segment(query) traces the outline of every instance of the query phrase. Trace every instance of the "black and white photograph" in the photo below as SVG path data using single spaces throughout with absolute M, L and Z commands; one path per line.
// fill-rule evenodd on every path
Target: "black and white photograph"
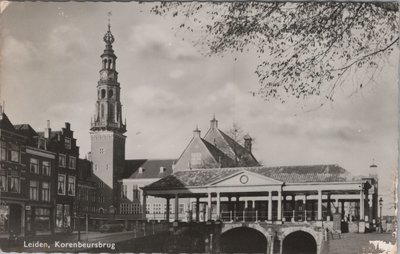
M 301 254 L 397 254 L 397 198 L 399 123 L 399 3 L 378 1 L 338 2 L 231 1 L 111 2 L 46 2 L 0 1 L 0 250 L 7 253 L 225 253 Z

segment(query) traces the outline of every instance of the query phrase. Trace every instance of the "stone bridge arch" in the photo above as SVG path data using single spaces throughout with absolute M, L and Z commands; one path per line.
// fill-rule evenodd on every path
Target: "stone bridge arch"
M 303 232 L 307 233 L 312 236 L 312 237 L 315 241 L 317 249 L 316 252 L 318 254 L 320 253 L 323 241 L 323 232 L 319 231 L 316 230 L 310 227 L 304 226 L 302 227 L 293 227 L 281 228 L 280 231 L 279 237 L 282 243 L 284 244 L 284 241 L 286 237 L 293 233 L 299 232 Z
M 273 232 L 271 230 L 267 230 L 267 229 L 263 227 L 258 224 L 253 223 L 245 224 L 239 224 L 231 223 L 229 224 L 223 224 L 223 226 L 221 230 L 221 235 L 230 230 L 233 229 L 237 228 L 246 227 L 254 229 L 260 232 L 266 237 L 268 241 L 270 241 L 272 236 L 273 236 Z
M 271 253 L 271 246 L 273 246 L 273 242 L 274 240 L 272 231 L 258 224 L 252 223 L 233 223 L 231 224 L 223 224 L 220 232 L 221 236 L 220 240 L 221 252 L 223 248 L 223 250 L 228 252 L 235 251 L 243 253 L 252 253 L 257 252 Z M 248 242 L 247 240 L 253 243 L 243 248 L 241 246 L 245 246 L 247 245 L 240 242 L 244 241 Z M 245 237 L 238 237 L 238 232 Z M 246 236 L 251 237 L 246 240 Z

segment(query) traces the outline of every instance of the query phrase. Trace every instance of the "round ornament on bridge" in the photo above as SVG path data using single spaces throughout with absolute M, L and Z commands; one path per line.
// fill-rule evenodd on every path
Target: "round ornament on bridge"
M 242 184 L 246 184 L 247 183 L 249 179 L 247 175 L 243 175 L 240 177 L 240 181 Z

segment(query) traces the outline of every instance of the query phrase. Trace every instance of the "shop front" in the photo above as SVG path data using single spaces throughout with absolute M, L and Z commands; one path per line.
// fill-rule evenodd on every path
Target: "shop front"
M 4 203 L 0 205 L 0 234 L 7 234 L 14 233 L 18 235 L 24 234 L 24 223 L 23 225 L 24 218 L 24 214 L 23 205 L 19 204 L 8 204 Z
M 58 232 L 70 232 L 71 230 L 71 206 L 67 204 L 57 204 L 56 207 L 56 220 L 55 231 Z
M 30 206 L 26 206 L 26 234 L 29 235 L 47 235 L 52 234 L 52 223 L 51 208 L 49 207 Z

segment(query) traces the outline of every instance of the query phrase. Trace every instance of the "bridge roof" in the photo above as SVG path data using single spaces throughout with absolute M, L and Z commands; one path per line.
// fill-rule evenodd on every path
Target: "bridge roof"
M 361 180 L 356 178 L 343 168 L 334 164 L 329 165 L 292 166 L 272 167 L 250 167 L 228 168 L 200 169 L 196 170 L 178 171 L 155 182 L 145 187 L 145 189 L 168 189 L 206 186 L 215 182 L 231 176 L 241 171 L 246 171 L 250 172 L 279 181 L 287 183 L 315 183 L 320 182 L 324 183 L 331 182 L 347 182 L 357 180 Z

